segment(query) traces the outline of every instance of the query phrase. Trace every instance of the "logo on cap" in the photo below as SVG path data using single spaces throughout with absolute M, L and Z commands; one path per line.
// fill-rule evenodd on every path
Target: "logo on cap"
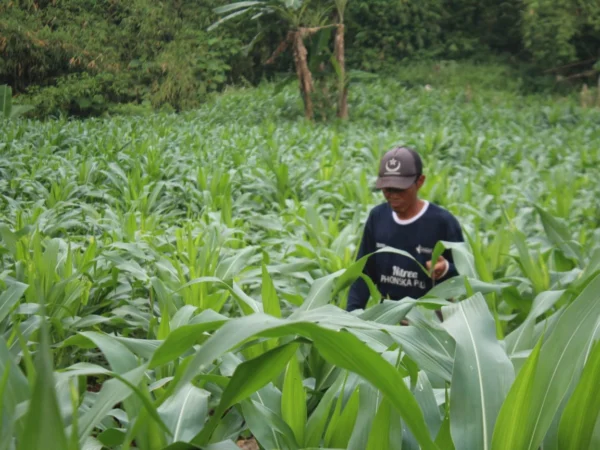
M 401 168 L 401 164 L 400 161 L 399 161 L 394 158 L 390 159 L 387 163 L 386 161 L 385 167 L 386 171 L 385 170 L 385 175 L 395 175 L 399 174 Z

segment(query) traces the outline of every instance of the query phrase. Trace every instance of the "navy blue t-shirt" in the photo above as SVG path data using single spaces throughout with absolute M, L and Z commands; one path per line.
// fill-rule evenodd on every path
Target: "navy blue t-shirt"
M 357 257 L 358 259 L 383 247 L 391 247 L 408 252 L 425 267 L 427 261 L 431 260 L 433 250 L 438 241 L 463 242 L 464 240 L 459 222 L 449 211 L 433 203 L 425 202 L 425 206 L 417 216 L 408 220 L 400 220 L 388 203 L 381 204 L 372 209 L 367 220 Z M 383 298 L 398 300 L 407 297 L 418 299 L 427 293 L 434 286 L 430 277 L 413 261 L 405 256 L 387 252 L 383 252 L 370 256 L 363 271 L 376 285 Z M 368 287 L 364 280 L 360 278 L 351 285 L 346 310 L 364 309 L 370 296 Z M 449 261 L 449 269 L 443 278 L 437 280 L 438 283 L 457 275 L 451 252 L 446 250 L 442 256 Z

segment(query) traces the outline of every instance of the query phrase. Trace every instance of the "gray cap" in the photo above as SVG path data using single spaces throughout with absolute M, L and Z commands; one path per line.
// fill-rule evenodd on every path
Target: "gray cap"
M 379 174 L 376 184 L 377 189 L 389 188 L 406 189 L 416 182 L 417 178 L 422 174 L 422 162 L 418 153 L 411 149 L 404 147 L 396 147 L 385 154 L 382 158 L 380 163 Z

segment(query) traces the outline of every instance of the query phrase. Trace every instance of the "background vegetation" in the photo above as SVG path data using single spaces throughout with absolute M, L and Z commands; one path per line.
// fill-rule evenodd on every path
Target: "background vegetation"
M 0 84 L 10 84 L 14 93 L 25 96 L 20 102 L 35 105 L 34 114 L 40 117 L 62 113 L 79 116 L 97 115 L 107 111 L 136 111 L 142 109 L 182 110 L 198 106 L 212 93 L 229 84 L 255 84 L 264 79 L 273 79 L 277 74 L 293 72 L 293 56 L 285 53 L 271 65 L 264 64 L 286 35 L 287 30 L 281 15 L 267 14 L 255 20 L 241 17 L 211 31 L 206 31 L 219 17 L 213 9 L 231 2 L 220 0 L 126 1 L 122 0 L 1 0 L 0 5 Z M 408 66 L 416 60 L 501 60 L 517 67 L 525 89 L 556 88 L 556 76 L 575 77 L 569 81 L 595 85 L 594 63 L 599 59 L 600 37 L 600 6 L 593 0 L 484 0 L 443 1 L 370 0 L 348 2 L 346 13 L 346 59 L 348 68 L 393 73 L 398 64 Z M 311 0 L 304 3 L 313 18 L 335 2 L 328 0 Z M 332 21 L 335 14 L 330 8 L 323 20 Z M 262 37 L 248 48 L 259 31 Z M 567 65 L 558 71 L 546 71 Z

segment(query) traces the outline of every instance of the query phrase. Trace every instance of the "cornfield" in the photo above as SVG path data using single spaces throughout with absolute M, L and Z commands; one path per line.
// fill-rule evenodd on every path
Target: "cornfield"
M 236 441 L 252 437 L 263 449 L 530 449 L 596 449 L 600 447 L 600 260 L 599 113 L 567 102 L 482 91 L 469 96 L 459 89 L 409 90 L 396 81 L 379 81 L 353 87 L 349 123 L 312 124 L 298 119 L 298 99 L 293 89 L 274 93 L 270 85 L 223 94 L 194 113 L 99 119 L 3 122 L 0 145 L 0 449 L 237 449 Z M 354 256 L 367 212 L 384 198 L 372 190 L 381 153 L 400 142 L 421 150 L 427 177 L 422 196 L 451 210 L 462 222 L 468 242 L 451 246 L 460 276 L 437 285 L 425 298 L 395 301 L 373 297 L 365 311 L 345 312 L 346 292 L 363 268 Z

